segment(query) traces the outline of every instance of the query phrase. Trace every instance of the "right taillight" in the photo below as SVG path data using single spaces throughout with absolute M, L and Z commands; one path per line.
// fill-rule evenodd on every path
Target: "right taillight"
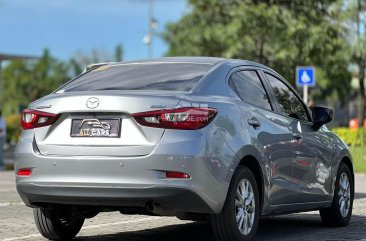
M 140 125 L 159 128 L 191 130 L 203 128 L 211 122 L 217 113 L 218 110 L 211 108 L 182 107 L 184 108 L 170 109 L 166 109 L 146 112 L 131 114 L 134 118 Z
M 22 112 L 21 125 L 21 127 L 26 130 L 26 129 L 30 129 L 52 125 L 57 119 L 59 115 L 40 111 L 29 109 L 27 109 Z

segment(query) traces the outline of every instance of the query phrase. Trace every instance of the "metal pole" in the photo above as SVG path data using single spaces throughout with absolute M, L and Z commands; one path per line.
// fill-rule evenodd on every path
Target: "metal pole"
M 4 93 L 3 88 L 2 71 L 2 62 L 0 59 L 0 108 L 2 112 L 3 110 L 2 111 L 3 105 L 3 98 L 4 100 L 3 93 Z M 3 140 L 3 137 L 0 137 L 0 146 L 1 150 L 0 151 L 0 169 L 1 171 L 4 167 L 3 152 L 3 146 L 6 140 L 6 135 Z M 1 118 L 3 118 L 2 115 Z M 3 115 L 3 112 L 2 113 Z
M 308 101 L 308 86 L 309 85 L 305 84 L 303 86 L 303 99 L 306 105 L 307 105 Z
M 149 36 L 148 49 L 148 58 L 152 58 L 153 56 L 153 44 L 152 46 L 153 38 L 153 31 L 152 27 L 153 15 L 153 4 L 152 0 L 149 0 L 148 5 L 148 27 L 149 31 L 148 36 Z
M 357 42 L 358 40 L 359 42 L 360 32 L 361 32 L 360 29 L 361 29 L 360 26 L 360 13 L 362 9 L 361 0 L 358 0 L 357 3 Z M 358 42 L 356 43 L 359 44 Z
M 2 77 L 2 60 L 0 60 L 0 107 L 1 111 L 3 107 L 4 95 L 3 97 L 4 93 L 4 85 Z

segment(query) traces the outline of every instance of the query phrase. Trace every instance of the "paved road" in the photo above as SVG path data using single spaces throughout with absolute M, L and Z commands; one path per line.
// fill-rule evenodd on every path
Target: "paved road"
M 92 219 L 86 221 L 76 240 L 97 241 L 107 240 L 128 241 L 212 241 L 213 239 L 209 226 L 205 223 L 183 221 L 170 217 L 153 217 L 137 215 L 131 216 L 122 215 L 116 212 L 103 213 Z M 343 240 L 361 240 L 366 241 L 366 175 L 357 175 L 356 180 L 356 199 L 354 205 L 354 215 L 349 226 L 344 228 L 333 228 L 325 227 L 322 223 L 317 212 L 312 212 L 274 217 L 266 218 L 261 220 L 259 229 L 256 240 L 268 241 L 272 240 L 291 241 L 295 240 L 299 241 L 316 240 L 338 241 Z M 38 233 L 33 221 L 32 210 L 22 205 L 14 187 L 14 176 L 12 172 L 0 172 L 0 240 L 6 241 L 17 240 L 28 240 L 32 241 L 45 240 Z

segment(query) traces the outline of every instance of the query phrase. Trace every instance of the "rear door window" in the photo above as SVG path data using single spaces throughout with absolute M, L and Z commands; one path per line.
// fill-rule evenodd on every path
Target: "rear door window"
M 229 79 L 229 85 L 233 90 L 243 101 L 255 106 L 268 110 L 272 110 L 272 108 L 269 99 L 262 82 L 256 71 L 252 70 L 245 70 L 243 71 L 239 71 L 232 74 Z

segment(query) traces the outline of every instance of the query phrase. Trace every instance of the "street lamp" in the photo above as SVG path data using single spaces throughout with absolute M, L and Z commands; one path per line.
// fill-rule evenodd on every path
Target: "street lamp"
M 153 0 L 149 0 L 148 3 L 148 34 L 146 34 L 143 38 L 143 43 L 148 46 L 148 58 L 152 58 L 153 56 L 153 44 L 152 46 L 154 32 L 159 26 L 158 22 L 157 21 L 153 16 Z

